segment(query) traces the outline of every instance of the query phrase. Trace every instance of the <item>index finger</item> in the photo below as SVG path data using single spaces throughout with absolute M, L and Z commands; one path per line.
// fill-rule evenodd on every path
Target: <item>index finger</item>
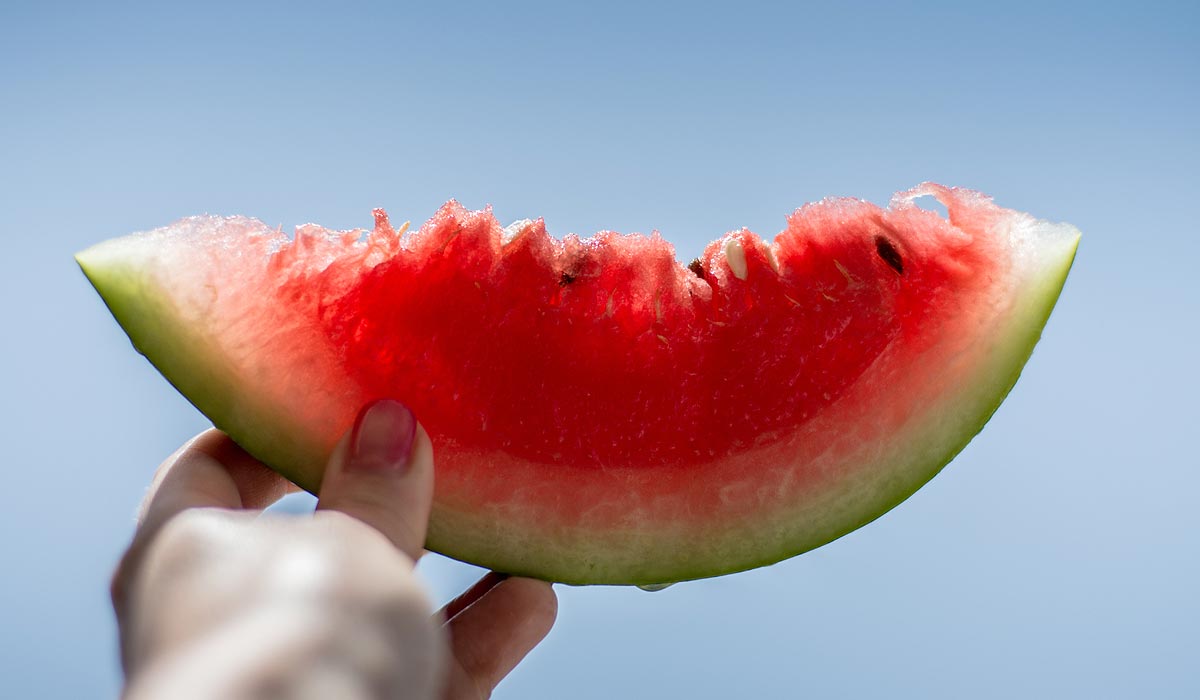
M 136 540 L 147 539 L 172 517 L 189 508 L 210 507 L 233 509 L 263 509 L 298 488 L 248 454 L 225 434 L 212 428 L 189 441 L 160 466 L 139 510 Z

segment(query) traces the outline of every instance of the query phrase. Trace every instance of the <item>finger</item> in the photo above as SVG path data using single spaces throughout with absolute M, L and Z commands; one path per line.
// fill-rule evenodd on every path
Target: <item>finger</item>
M 340 511 L 376 528 L 392 541 L 394 545 L 415 561 L 423 551 L 433 492 L 433 459 L 431 442 L 409 409 L 398 401 L 381 400 L 367 405 L 360 412 L 351 431 L 336 447 L 323 479 L 318 498 L 318 509 Z
M 461 612 L 467 608 L 502 581 L 508 578 L 507 574 L 498 573 L 493 571 L 488 573 L 464 592 L 445 605 L 438 613 L 437 618 L 444 622 L 450 621 Z
M 146 536 L 182 510 L 194 507 L 248 508 L 261 509 L 275 502 L 293 488 L 289 482 L 252 457 L 222 432 L 211 428 L 186 444 L 160 466 L 139 513 L 139 536 Z
M 301 488 L 250 455 L 225 434 L 214 429 L 202 434 L 192 445 L 194 451 L 207 456 L 222 467 L 236 487 L 242 509 L 261 510 L 273 504 L 286 494 L 300 492 Z
M 452 661 L 446 697 L 451 700 L 475 700 L 488 697 L 498 684 L 550 631 L 557 613 L 557 599 L 549 583 L 526 578 L 508 578 L 499 582 L 470 605 L 462 610 L 447 623 L 451 639 Z
M 164 462 L 157 471 L 151 486 L 139 509 L 137 538 L 147 538 L 169 519 L 183 510 L 194 507 L 207 507 L 263 509 L 297 487 L 252 457 L 226 435 L 215 429 L 210 429 L 192 439 Z

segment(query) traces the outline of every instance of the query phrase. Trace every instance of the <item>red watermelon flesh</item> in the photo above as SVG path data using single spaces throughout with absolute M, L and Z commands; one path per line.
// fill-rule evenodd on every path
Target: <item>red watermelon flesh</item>
M 502 228 L 489 211 L 471 212 L 451 201 L 417 232 L 394 231 L 381 210 L 369 235 L 302 226 L 292 239 L 251 219 L 200 217 L 96 246 L 78 256 L 85 271 L 136 345 L 198 408 L 255 455 L 307 489 L 316 490 L 327 454 L 365 401 L 389 396 L 408 402 L 434 440 L 438 482 L 429 548 L 500 570 L 577 583 L 660 583 L 731 572 L 768 563 L 819 546 L 881 515 L 932 477 L 982 426 L 1014 383 L 1063 287 L 1079 232 L 997 207 L 979 193 L 927 184 L 897 196 L 887 210 L 859 200 L 831 199 L 799 209 L 771 244 L 746 230 L 726 234 L 686 267 L 661 237 L 602 233 L 587 239 L 550 237 L 539 220 Z M 947 206 L 949 221 L 912 203 L 920 195 L 934 195 Z

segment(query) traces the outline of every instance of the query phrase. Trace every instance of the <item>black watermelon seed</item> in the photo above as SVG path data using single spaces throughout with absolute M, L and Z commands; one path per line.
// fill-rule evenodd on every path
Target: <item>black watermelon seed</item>
M 874 240 L 879 257 L 899 274 L 903 275 L 903 262 L 899 253 L 891 242 L 883 236 L 876 236 Z
M 689 263 L 688 268 L 691 271 L 700 279 L 705 279 L 705 273 L 701 261 L 697 258 Z

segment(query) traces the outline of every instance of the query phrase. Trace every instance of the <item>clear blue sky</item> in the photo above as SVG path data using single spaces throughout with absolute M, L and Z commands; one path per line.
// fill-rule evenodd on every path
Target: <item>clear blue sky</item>
M 108 572 L 130 533 L 132 512 L 157 462 L 206 422 L 135 353 L 76 269 L 70 254 L 102 239 L 204 212 L 247 214 L 288 226 L 313 220 L 335 227 L 369 226 L 374 205 L 420 222 L 451 196 L 474 208 L 491 203 L 502 220 L 544 215 L 553 233 L 658 229 L 689 257 L 711 238 L 742 224 L 769 235 L 798 204 L 835 193 L 884 202 L 892 192 L 928 179 L 986 190 L 1002 204 L 1078 225 L 1085 235 L 1072 278 L 1024 377 L 983 434 L 933 483 L 883 519 L 823 549 L 765 570 L 648 593 L 612 588 L 563 588 L 559 627 L 497 694 L 497 698 L 961 697 L 1200 697 L 1200 459 L 1195 448 L 1200 248 L 1195 212 L 1200 190 L 1200 11 L 1195 3 L 815 3 L 808 7 L 744 3 L 653 6 L 647 3 L 479 5 L 321 3 L 71 4 L 8 1 L 0 7 L 0 229 L 8 265 L 0 280 L 5 329 L 0 347 L 0 421 L 4 502 L 0 517 L 0 696 L 52 698 L 111 697 L 119 682 L 106 589 Z M 477 573 L 435 558 L 423 565 L 440 599 L 447 598 Z

